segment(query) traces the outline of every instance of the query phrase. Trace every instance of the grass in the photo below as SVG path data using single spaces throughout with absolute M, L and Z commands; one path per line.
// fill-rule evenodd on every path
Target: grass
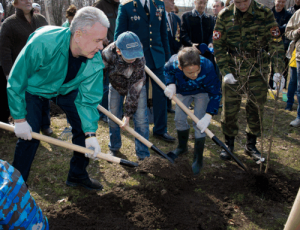
M 86 190 L 80 189 L 76 189 L 65 186 L 65 183 L 69 169 L 69 163 L 73 151 L 43 142 L 41 142 L 33 163 L 28 181 L 32 195 L 40 206 L 44 209 L 51 205 L 60 205 L 58 201 L 72 196 L 72 201 L 67 201 L 67 203 L 76 202 L 77 199 L 87 196 Z M 284 102 L 279 101 L 279 108 L 274 131 L 274 141 L 271 154 L 270 168 L 275 171 L 289 177 L 294 174 L 300 175 L 300 129 L 289 126 L 290 121 L 294 120 L 296 116 L 295 105 L 294 111 L 290 112 L 284 110 L 285 106 Z M 91 160 L 88 169 L 89 174 L 94 178 L 101 181 L 105 189 L 97 194 L 103 194 L 109 192 L 116 186 L 130 187 L 139 185 L 140 181 L 148 179 L 142 175 L 135 173 L 133 169 L 129 169 L 116 164 L 111 164 L 103 160 L 97 161 Z M 213 141 L 206 137 L 204 156 L 204 168 L 200 176 L 205 180 L 205 174 L 213 172 L 221 167 L 227 167 L 219 157 L 220 149 Z M 242 229 L 277 229 L 285 223 L 291 207 L 284 207 L 285 216 L 281 216 L 258 226 L 257 224 L 248 219 L 242 228 L 234 226 L 228 225 L 227 230 Z M 245 164 L 253 164 L 252 160 L 243 154 L 243 147 L 246 141 L 244 131 L 246 126 L 245 109 L 245 101 L 243 100 L 239 118 L 240 129 L 236 141 L 236 145 L 235 149 L 238 157 L 242 159 Z M 120 150 L 122 158 L 132 161 L 137 161 L 135 150 L 134 138 L 129 134 L 122 130 L 122 140 L 123 144 Z M 17 139 L 11 135 L 7 137 L 0 138 L 0 158 L 12 163 L 14 154 L 15 144 Z M 268 96 L 263 123 L 264 127 L 264 156 L 269 146 L 269 133 L 273 113 L 273 100 Z M 108 125 L 100 121 L 97 133 L 97 139 L 104 153 L 108 152 L 109 134 Z M 58 137 L 67 124 L 65 116 L 51 117 L 51 126 L 54 131 L 54 136 Z M 176 148 L 177 143 L 169 144 L 153 138 L 152 133 L 153 125 L 150 125 L 150 142 L 165 152 L 171 151 Z M 218 116 L 214 116 L 209 128 L 220 140 L 224 140 L 220 127 L 220 112 Z M 177 137 L 174 121 L 174 114 L 168 114 L 168 132 L 173 136 Z M 193 156 L 194 139 L 190 138 L 189 143 L 189 159 L 191 163 Z M 233 194 L 232 197 L 235 201 L 242 203 L 245 199 L 244 194 Z M 252 210 L 248 209 L 248 214 L 250 213 L 253 218 L 262 218 Z M 207 193 L 202 189 L 198 187 L 195 192 L 201 194 Z M 163 182 L 163 179 L 153 176 L 148 178 Z M 247 218 L 241 214 L 233 216 L 233 218 Z M 188 117 L 188 122 L 192 128 L 192 120 Z M 194 136 L 193 127 L 189 135 Z M 129 123 L 133 128 L 133 122 Z M 260 149 L 260 142 L 257 147 Z

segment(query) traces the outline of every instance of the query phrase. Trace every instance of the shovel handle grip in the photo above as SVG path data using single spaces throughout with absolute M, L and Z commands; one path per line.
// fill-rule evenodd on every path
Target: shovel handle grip
M 70 143 L 63 141 L 50 137 L 38 133 L 32 132 L 31 131 L 32 138 L 52 144 L 65 148 L 75 151 L 85 154 L 85 153 L 89 153 L 93 154 L 94 152 L 93 150 L 80 146 Z M 119 163 L 121 162 L 121 158 L 114 157 L 107 154 L 102 153 L 98 153 L 97 155 L 97 159 L 98 158 L 115 163 Z M 14 132 L 14 126 L 6 124 L 7 123 L 0 122 L 0 128 L 4 129 L 8 131 Z
M 185 113 L 192 118 L 193 121 L 197 124 L 199 120 L 182 102 L 174 95 L 173 94 L 172 98 L 181 109 L 184 110 Z M 151 77 L 164 91 L 166 87 L 165 85 L 150 69 L 146 66 L 145 65 L 145 70 L 150 77 Z M 211 139 L 214 135 L 210 130 L 206 128 L 205 131 L 205 132 Z
M 128 126 L 125 126 L 126 131 L 127 131 L 144 144 L 149 148 L 154 144 L 150 142 L 138 133 L 135 130 Z M 98 111 L 99 110 L 112 120 L 117 124 L 121 126 L 121 125 L 125 124 L 122 121 L 110 112 L 101 106 L 99 104 L 97 107 Z

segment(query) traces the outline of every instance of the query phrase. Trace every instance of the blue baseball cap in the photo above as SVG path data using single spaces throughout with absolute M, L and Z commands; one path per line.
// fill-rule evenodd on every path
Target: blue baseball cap
M 123 33 L 119 35 L 116 41 L 116 45 L 120 50 L 122 55 L 125 59 L 129 59 L 142 58 L 144 55 L 142 46 L 140 41 L 138 37 L 135 33 L 128 31 L 127 32 L 123 32 Z

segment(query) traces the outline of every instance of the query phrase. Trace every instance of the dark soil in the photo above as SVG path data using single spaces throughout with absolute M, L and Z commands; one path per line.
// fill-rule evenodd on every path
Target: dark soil
M 50 116 L 53 117 L 58 116 L 65 113 L 63 111 L 61 108 L 51 101 L 50 102 Z
M 226 167 L 221 167 L 210 173 L 203 173 L 198 177 L 193 176 L 187 159 L 179 158 L 173 165 L 164 159 L 157 157 L 150 157 L 141 164 L 136 170 L 132 170 L 131 174 L 142 172 L 139 186 L 127 187 L 121 184 L 105 194 L 90 193 L 88 197 L 75 201 L 71 205 L 53 206 L 48 208 L 45 213 L 49 219 L 50 229 L 81 229 L 201 229 L 206 230 L 215 229 L 225 229 L 230 225 L 237 227 L 247 226 L 247 222 L 241 218 L 233 218 L 233 214 L 240 213 L 244 215 L 248 213 L 245 207 L 249 208 L 262 219 L 267 219 L 270 213 L 274 207 L 287 203 L 291 206 L 295 198 L 300 182 L 298 177 L 291 179 L 275 174 L 271 171 L 266 175 L 261 175 L 253 169 L 253 174 L 248 174 L 234 164 L 226 163 Z M 263 220 L 256 220 L 253 215 L 248 214 L 247 218 L 260 226 Z M 72 196 L 67 199 L 72 200 Z

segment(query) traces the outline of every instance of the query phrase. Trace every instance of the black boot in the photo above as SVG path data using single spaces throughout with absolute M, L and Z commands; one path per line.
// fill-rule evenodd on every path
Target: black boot
M 205 137 L 201 138 L 199 138 L 195 139 L 194 153 L 194 157 L 192 165 L 192 168 L 194 175 L 198 175 L 203 167 L 203 154 L 205 141 Z
M 254 161 L 262 160 L 261 159 L 261 153 L 257 150 L 256 146 L 256 142 L 257 136 L 253 135 L 254 134 L 247 133 L 247 142 L 245 148 L 245 153 L 252 157 Z
M 234 142 L 235 138 L 233 135 L 232 137 L 225 135 L 225 144 L 232 153 L 233 153 L 234 147 Z M 223 160 L 231 160 L 231 157 L 223 148 L 220 154 L 220 158 Z
M 188 150 L 187 144 L 189 137 L 189 129 L 181 131 L 177 130 L 178 138 L 178 144 L 177 148 L 173 151 L 175 155 L 176 153 L 177 157 L 178 155 L 186 153 Z

